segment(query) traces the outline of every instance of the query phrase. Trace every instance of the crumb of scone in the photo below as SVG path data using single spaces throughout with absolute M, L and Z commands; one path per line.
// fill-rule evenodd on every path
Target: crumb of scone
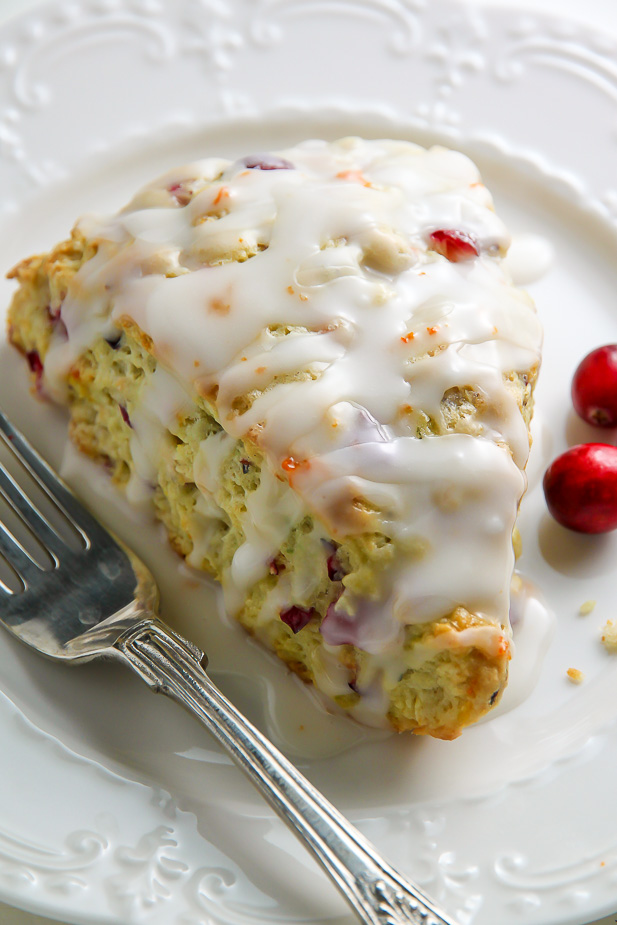
M 578 669 L 574 668 L 569 668 L 567 671 L 567 676 L 570 681 L 574 684 L 580 684 L 584 681 L 585 677 L 582 671 Z
M 580 606 L 578 611 L 579 615 L 584 616 L 589 615 L 594 609 L 596 605 L 597 601 L 592 599 L 586 601 Z
M 617 651 L 617 625 L 612 620 L 608 620 L 603 628 L 602 632 L 601 641 L 605 648 L 610 651 Z

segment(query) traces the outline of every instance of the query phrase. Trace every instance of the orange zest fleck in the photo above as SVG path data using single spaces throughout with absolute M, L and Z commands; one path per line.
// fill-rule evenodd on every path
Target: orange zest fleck
M 285 471 L 293 471 L 298 468 L 299 464 L 293 457 L 289 456 L 282 461 L 281 466 Z
M 217 297 L 210 300 L 210 309 L 216 313 L 223 315 L 227 314 L 230 310 L 230 304 L 219 298 Z
M 201 362 L 197 359 L 195 359 L 194 362 L 194 367 L 199 367 L 200 363 Z
M 496 334 L 498 333 L 498 329 L 497 326 L 494 326 L 493 329 L 493 334 L 497 335 Z
M 292 295 L 296 292 L 290 284 L 288 287 L 287 285 L 287 292 L 291 295 Z
M 218 205 L 222 200 L 229 197 L 229 189 L 225 186 L 221 186 L 213 202 L 214 205 Z
M 247 357 L 246 356 L 242 356 L 240 360 L 244 362 L 247 361 Z
M 497 647 L 497 655 L 505 655 L 509 650 L 509 644 L 507 640 L 504 636 L 501 636 Z
M 412 331 L 405 335 L 406 336 L 401 336 L 400 340 L 404 343 L 408 343 L 415 338 L 415 333 Z
M 299 297 L 301 301 L 306 301 L 308 300 L 308 296 L 307 295 L 303 293 L 299 293 Z
M 433 335 L 437 333 L 440 328 L 439 324 L 434 326 L 430 326 L 426 328 L 427 332 L 431 335 Z
M 255 371 L 257 374 L 261 374 L 265 372 L 266 371 L 266 367 L 264 366 L 260 366 L 255 369 Z
M 336 174 L 336 178 L 361 183 L 366 187 L 370 187 L 371 183 L 365 178 L 361 170 L 345 170 Z

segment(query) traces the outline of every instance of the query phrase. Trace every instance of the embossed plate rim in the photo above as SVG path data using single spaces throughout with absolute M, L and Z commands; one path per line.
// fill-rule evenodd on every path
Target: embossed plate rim
M 328 93 L 318 72 L 306 73 L 307 80 L 276 97 L 269 115 L 262 102 L 257 112 L 266 119 L 286 111 L 355 112 L 399 120 L 402 126 L 436 131 L 455 142 L 473 139 L 491 151 L 518 157 L 521 168 L 543 175 L 571 201 L 583 201 L 606 222 L 615 225 L 617 194 L 602 173 L 585 172 L 572 152 L 539 141 L 543 127 L 538 117 L 529 137 L 495 133 L 474 102 L 491 103 L 489 90 L 507 99 L 533 71 L 547 81 L 558 72 L 569 89 L 572 83 L 581 110 L 589 99 L 594 113 L 617 94 L 616 41 L 564 22 L 505 11 L 489 15 L 466 10 L 446 0 L 343 0 L 318 4 L 336 37 L 342 9 L 360 42 L 368 39 L 380 65 L 393 77 L 406 72 L 423 29 L 422 67 L 418 71 L 422 95 L 408 105 L 395 82 L 380 88 L 363 84 L 361 100 L 340 70 L 336 94 Z M 137 146 L 161 130 L 168 112 L 150 112 L 133 125 L 112 118 L 113 130 L 70 147 L 72 125 L 67 125 L 61 156 L 39 144 L 47 112 L 61 115 L 59 97 L 48 94 L 39 66 L 50 66 L 62 89 L 62 56 L 58 56 L 58 34 L 77 40 L 64 51 L 79 57 L 90 28 L 106 23 L 118 28 L 117 54 L 121 57 L 127 32 L 139 38 L 138 73 L 156 83 L 159 65 L 180 76 L 179 51 L 198 63 L 214 102 L 200 117 L 195 98 L 176 121 L 189 127 L 197 117 L 205 124 L 247 118 L 251 90 L 240 79 L 245 61 L 274 59 L 308 8 L 297 0 L 258 0 L 250 17 L 248 1 L 186 0 L 172 6 L 155 0 L 87 0 L 42 5 L 0 30 L 0 178 L 15 191 L 15 199 L 4 201 L 4 221 L 28 208 L 28 184 L 52 189 L 75 165 L 75 157 L 102 158 L 132 135 Z M 42 830 L 39 844 L 25 832 L 0 832 L 0 896 L 17 905 L 78 922 L 144 921 L 164 925 L 173 898 L 177 925 L 197 925 L 207 918 L 231 925 L 256 925 L 265 915 L 233 901 L 233 873 L 222 858 L 204 873 L 189 902 L 186 881 L 198 873 L 193 860 L 204 847 L 191 813 L 175 806 L 172 797 L 143 782 L 126 780 L 75 754 L 30 723 L 2 697 L 0 701 L 0 729 L 16 729 L 24 753 L 45 752 L 52 777 L 76 776 L 86 790 L 95 778 L 108 799 L 126 812 L 125 830 L 116 817 L 82 822 L 78 804 L 74 832 L 51 850 Z M 442 833 L 456 823 L 465 827 L 471 810 L 479 825 L 493 810 L 503 813 L 520 798 L 530 806 L 538 790 L 586 771 L 600 754 L 606 759 L 616 748 L 615 728 L 598 728 L 577 754 L 565 754 L 528 777 L 475 800 L 419 807 L 405 822 L 424 853 L 417 875 L 430 874 L 462 921 L 482 923 L 497 911 L 504 920 L 538 923 L 580 923 L 617 901 L 617 887 L 610 885 L 617 869 L 617 845 L 609 843 L 573 865 L 534 870 L 519 853 L 505 854 L 484 868 L 476 856 L 443 851 Z M 360 819 L 368 835 L 389 844 L 388 825 L 396 826 L 396 807 L 385 810 L 382 819 Z M 508 40 L 523 52 L 506 61 L 500 73 L 489 73 L 491 48 Z M 594 907 L 582 896 L 589 886 L 603 894 Z M 610 151 L 608 135 L 598 138 L 602 151 Z M 139 886 L 131 885 L 133 871 L 140 870 Z M 507 893 L 514 906 L 503 909 Z M 23 864 L 16 863 L 20 843 Z M 11 74 L 21 78 L 11 87 Z

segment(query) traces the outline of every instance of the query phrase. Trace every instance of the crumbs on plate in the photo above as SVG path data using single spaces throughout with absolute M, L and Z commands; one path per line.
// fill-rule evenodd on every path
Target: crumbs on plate
M 574 684 L 580 684 L 584 681 L 585 677 L 583 672 L 578 669 L 574 668 L 569 668 L 567 671 L 567 676 L 570 681 Z
M 612 620 L 608 620 L 603 628 L 601 638 L 602 643 L 607 650 L 612 651 L 617 651 L 617 625 Z

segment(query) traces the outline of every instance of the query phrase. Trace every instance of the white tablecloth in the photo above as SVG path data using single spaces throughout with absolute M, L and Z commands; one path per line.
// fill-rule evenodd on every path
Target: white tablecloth
M 536 13 L 545 12 L 567 17 L 598 28 L 603 32 L 612 31 L 617 37 L 617 0 L 475 0 L 479 6 L 490 7 L 511 7 L 515 4 L 518 9 Z M 51 920 L 0 904 L 0 925 L 53 925 Z M 37 5 L 42 0 L 0 0 L 0 22 Z M 589 925 L 615 925 L 617 918 L 617 912 L 609 916 Z M 173 0 L 166 0 L 172 4 Z

